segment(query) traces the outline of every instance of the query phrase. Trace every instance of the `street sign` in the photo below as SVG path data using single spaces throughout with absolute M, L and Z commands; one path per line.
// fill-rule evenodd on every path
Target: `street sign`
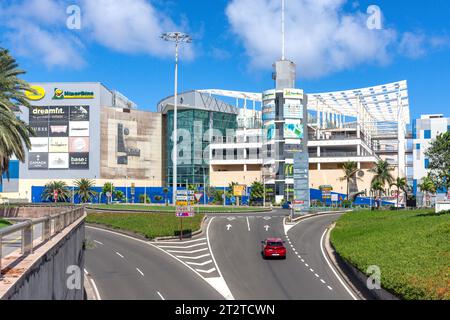
M 236 197 L 244 196 L 245 195 L 246 187 L 245 185 L 234 185 L 233 188 L 233 195 Z
M 177 195 L 176 198 L 177 201 L 194 201 L 195 197 L 193 196 L 181 195 Z
M 338 202 L 338 194 L 332 194 L 331 197 L 331 201 L 334 202 Z
M 58 199 L 58 191 L 56 190 L 54 190 L 53 197 L 55 201 Z
M 135 194 L 135 183 L 131 183 L 131 188 L 130 193 L 133 197 Z
M 197 201 L 198 202 L 199 202 L 203 195 L 203 193 L 195 193 L 195 198 Z
M 192 190 L 177 190 L 177 195 L 194 195 L 194 191 Z
M 190 206 L 180 206 L 176 208 L 176 216 L 179 217 L 193 217 L 195 214 L 194 208 Z

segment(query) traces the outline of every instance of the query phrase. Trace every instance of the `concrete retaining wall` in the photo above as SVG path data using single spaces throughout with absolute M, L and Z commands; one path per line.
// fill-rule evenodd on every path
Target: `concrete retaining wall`
M 66 207 L 62 206 L 22 206 L 18 207 L 0 207 L 0 217 L 11 218 L 18 218 L 31 219 L 38 218 L 49 215 L 57 214 L 70 209 L 70 206 Z
M 3 296 L 0 295 L 1 299 L 22 300 L 80 300 L 84 299 L 84 291 L 83 287 L 84 279 L 84 265 L 85 255 L 84 251 L 85 229 L 84 217 L 56 236 L 52 240 L 36 250 L 35 253 L 29 256 L 5 273 L 4 278 L 0 283 L 0 287 L 9 285 L 9 288 Z M 81 290 L 69 289 L 67 285 L 67 281 L 72 274 L 66 274 L 68 267 L 73 265 L 78 266 L 80 271 L 80 276 Z M 19 278 L 14 280 L 14 273 L 21 274 Z

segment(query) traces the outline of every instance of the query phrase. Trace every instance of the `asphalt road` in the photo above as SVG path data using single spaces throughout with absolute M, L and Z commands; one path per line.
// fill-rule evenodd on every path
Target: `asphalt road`
M 244 217 L 231 220 L 226 218 L 215 217 L 211 223 L 210 230 L 210 236 L 211 246 L 226 283 L 236 299 L 287 300 L 317 299 L 322 300 L 347 299 L 352 298 L 339 282 L 327 264 L 322 254 L 320 246 L 321 237 L 326 227 L 339 215 L 325 216 L 304 220 L 291 229 L 286 238 L 282 217 L 271 217 L 270 219 L 261 217 Z M 279 237 L 286 241 L 288 252 L 286 260 L 263 260 L 260 253 L 261 249 L 261 241 L 269 237 Z
M 126 299 L 141 300 L 160 300 L 164 299 L 171 300 L 216 300 L 224 298 L 206 282 L 182 264 L 162 251 L 146 243 L 116 234 L 87 227 L 86 234 L 89 248 L 86 252 L 85 269 L 92 275 L 102 300 Z

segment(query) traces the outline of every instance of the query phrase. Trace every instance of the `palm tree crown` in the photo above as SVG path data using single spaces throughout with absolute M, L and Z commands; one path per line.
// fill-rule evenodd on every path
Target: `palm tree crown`
M 383 186 L 383 187 L 387 184 L 391 184 L 394 180 L 393 176 L 392 176 L 391 172 L 393 169 L 389 164 L 387 161 L 381 160 L 379 161 L 378 161 L 374 168 L 373 168 L 368 171 L 374 174 L 374 176 L 371 182 L 379 181 Z
M 66 183 L 62 181 L 53 181 L 46 184 L 44 190 L 42 194 L 42 199 L 45 201 L 53 200 L 54 194 L 55 190 L 58 193 L 57 202 L 65 202 L 69 199 L 70 195 L 70 193 Z
M 10 55 L 8 51 L 0 48 L 0 183 L 3 173 L 6 173 L 9 179 L 9 160 L 13 155 L 20 161 L 25 162 L 25 149 L 31 149 L 31 143 L 29 137 L 34 135 L 33 129 L 23 121 L 17 118 L 15 113 L 20 111 L 19 106 L 29 107 L 30 105 L 25 95 L 25 91 L 33 91 L 25 81 L 17 77 L 25 73 L 17 68 L 18 66 L 14 58 Z
M 75 181 L 75 187 L 76 185 L 77 189 L 75 192 L 76 195 L 78 195 L 82 203 L 85 203 L 91 201 L 91 199 L 97 195 L 97 192 L 93 190 L 94 185 L 95 187 L 95 182 L 92 180 L 83 178 Z
M 342 181 L 344 181 L 344 179 L 347 183 L 347 200 L 349 197 L 349 185 L 351 180 L 354 179 L 354 178 L 359 171 L 361 171 L 358 167 L 357 163 L 352 161 L 348 161 L 343 164 L 342 169 L 344 173 L 344 176 L 339 179 Z

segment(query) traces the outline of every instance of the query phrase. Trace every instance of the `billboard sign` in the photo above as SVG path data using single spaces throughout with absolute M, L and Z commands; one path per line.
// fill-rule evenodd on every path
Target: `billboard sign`
M 48 153 L 44 152 L 42 153 L 29 153 L 28 160 L 28 165 L 30 170 L 47 170 L 48 168 Z
M 71 106 L 70 109 L 70 121 L 89 121 L 89 114 L 90 116 L 89 110 L 89 106 Z
M 304 137 L 303 132 L 303 126 L 301 120 L 286 120 L 284 126 L 284 138 L 287 139 L 301 139 Z
M 233 188 L 233 195 L 236 197 L 241 197 L 245 195 L 246 191 L 246 186 L 244 185 L 234 185 Z
M 286 100 L 285 104 L 284 105 L 284 118 L 287 119 L 302 119 L 303 117 L 303 106 L 300 101 L 292 101 Z
M 49 169 L 69 169 L 69 154 L 67 153 L 49 153 Z
M 285 99 L 298 99 L 302 100 L 304 97 L 304 91 L 300 89 L 287 88 L 283 90 L 283 95 Z
M 89 153 L 70 153 L 69 156 L 69 167 L 70 169 L 81 170 L 85 170 L 89 169 Z

